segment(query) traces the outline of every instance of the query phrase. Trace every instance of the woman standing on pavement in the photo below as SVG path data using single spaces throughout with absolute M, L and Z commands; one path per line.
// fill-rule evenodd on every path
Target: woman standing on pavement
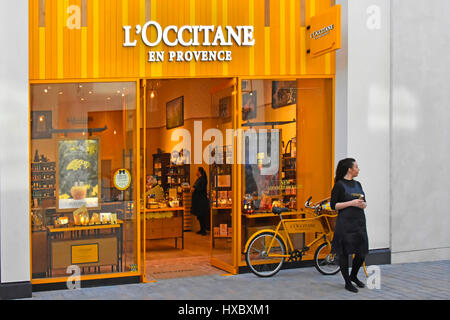
M 335 184 L 331 196 L 331 208 L 338 211 L 338 216 L 334 236 L 332 243 L 332 252 L 338 255 L 342 275 L 345 281 L 345 288 L 350 291 L 355 293 L 359 291 L 351 282 L 355 283 L 358 287 L 362 288 L 366 285 L 357 278 L 358 272 L 362 265 L 368 252 L 368 239 L 366 227 L 366 220 L 364 210 L 367 206 L 366 201 L 365 194 L 360 183 L 353 179 L 359 175 L 359 169 L 355 159 L 347 158 L 339 162 L 336 171 Z M 351 273 L 349 276 L 349 271 L 348 258 L 351 253 L 355 255 L 353 260 Z

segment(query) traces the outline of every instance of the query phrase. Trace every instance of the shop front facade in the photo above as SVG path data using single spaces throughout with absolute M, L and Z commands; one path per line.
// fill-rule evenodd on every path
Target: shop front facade
M 28 182 L 27 221 L 29 233 L 20 243 L 21 251 L 29 251 L 20 264 L 23 268 L 11 269 L 8 274 L 22 273 L 4 280 L 13 284 L 32 284 L 34 289 L 63 288 L 74 279 L 96 284 L 157 281 L 162 269 L 174 273 L 181 271 L 171 267 L 195 260 L 205 261 L 195 276 L 207 271 L 206 264 L 222 273 L 236 274 L 248 271 L 243 253 L 247 239 L 258 230 L 273 227 L 280 219 L 269 211 L 275 201 L 300 214 L 306 199 L 322 200 L 328 197 L 332 186 L 335 161 L 335 121 L 336 51 L 340 46 L 340 7 L 333 1 L 233 1 L 229 0 L 172 2 L 148 0 L 89 1 L 31 0 L 28 4 L 28 66 L 27 81 L 29 93 L 27 151 Z M 208 178 L 207 192 L 211 209 L 206 238 L 197 237 L 198 221 L 191 209 L 191 189 L 199 168 L 204 168 Z M 298 248 L 309 242 L 311 235 L 297 235 L 291 240 Z M 314 258 L 306 253 L 302 261 L 307 264 Z M 163 189 L 160 196 L 151 191 L 156 186 Z M 331 35 L 333 39 L 324 45 L 321 41 Z
M 273 224 L 276 218 L 267 216 L 265 205 L 276 199 L 300 211 L 306 198 L 328 198 L 335 162 L 349 155 L 357 159 L 362 170 L 359 178 L 369 199 L 366 212 L 370 246 L 369 263 L 397 263 L 449 259 L 446 215 L 438 199 L 445 199 L 448 181 L 440 159 L 447 154 L 445 137 L 438 126 L 449 112 L 441 105 L 449 96 L 437 84 L 447 81 L 441 65 L 447 58 L 435 34 L 421 39 L 420 54 L 412 55 L 410 49 L 417 44 L 417 36 L 428 24 L 422 13 L 432 11 L 436 24 L 449 24 L 440 5 L 411 1 L 366 0 L 204 1 L 168 1 L 36 0 L 6 2 L 1 17 L 0 37 L 6 46 L 0 52 L 0 108 L 0 285 L 0 298 L 28 297 L 33 289 L 66 288 L 69 277 L 78 274 L 85 285 L 151 281 L 167 271 L 177 275 L 181 268 L 171 269 L 173 265 L 187 264 L 187 259 L 202 261 L 195 275 L 216 272 L 234 274 L 247 271 L 241 250 L 250 234 Z M 312 20 L 337 4 L 342 5 L 342 49 L 321 55 L 311 45 L 311 33 L 318 36 L 332 28 L 311 28 Z M 189 209 L 189 193 L 182 183 L 193 186 L 199 166 L 206 170 L 212 210 L 208 236 L 197 235 L 198 222 Z M 441 155 L 426 160 L 428 167 L 443 168 L 430 189 L 428 170 L 417 170 L 423 163 L 422 155 L 436 151 L 428 141 L 442 142 Z M 162 201 L 156 200 L 149 188 L 156 181 L 162 187 Z M 270 172 L 278 152 L 279 171 Z M 225 165 L 211 161 L 225 155 Z M 293 241 L 301 245 L 306 239 L 299 237 Z M 427 212 L 426 223 L 417 223 Z M 251 158 L 245 150 L 257 151 Z M 141 36 L 146 25 L 146 37 Z
M 269 209 L 273 201 L 279 201 L 297 211 L 310 195 L 317 200 L 327 198 L 333 178 L 335 52 L 330 51 L 314 56 L 311 50 L 311 18 L 337 8 L 329 1 L 213 1 L 103 1 L 30 1 L 29 24 L 30 141 L 31 281 L 34 285 L 66 283 L 68 266 L 80 266 L 81 280 L 123 278 L 132 281 L 150 281 L 154 246 L 160 240 L 174 241 L 175 248 L 183 252 L 197 226 L 195 217 L 191 212 L 189 188 L 194 184 L 199 166 L 205 170 L 209 179 L 208 194 L 211 205 L 210 234 L 205 252 L 211 265 L 231 274 L 242 272 L 246 265 L 242 252 L 248 237 L 258 230 L 275 223 Z M 161 188 L 165 196 L 156 200 L 148 195 L 152 178 Z M 253 212 L 246 207 L 251 202 Z

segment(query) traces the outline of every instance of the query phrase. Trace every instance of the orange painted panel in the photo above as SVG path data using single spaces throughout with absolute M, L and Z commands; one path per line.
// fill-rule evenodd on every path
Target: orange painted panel
M 298 113 L 297 118 L 303 120 L 299 123 L 298 146 L 297 154 L 298 160 L 298 182 L 300 186 L 298 202 L 302 205 L 311 195 L 316 202 L 330 196 L 333 172 L 332 173 L 333 155 L 333 112 L 332 99 L 333 91 L 331 79 L 305 79 L 303 80 L 298 80 L 298 87 L 303 89 L 298 91 L 298 98 L 301 102 L 297 110 Z
M 261 5 L 259 0 L 180 0 L 174 1 L 152 0 L 87 0 L 87 27 L 69 29 L 67 23 L 69 16 L 74 15 L 74 11 L 68 13 L 68 7 L 72 5 L 80 7 L 81 16 L 81 0 L 46 0 L 45 27 L 39 30 L 39 0 L 29 0 L 30 4 L 29 22 L 30 26 L 30 80 L 87 79 L 173 77 L 262 76 L 300 75 L 304 69 L 306 75 L 322 75 L 335 73 L 334 53 L 314 59 L 302 51 L 308 49 L 308 44 L 301 46 L 301 39 L 306 31 L 300 25 L 302 7 L 304 8 L 306 25 L 310 24 L 311 14 L 318 14 L 330 8 L 331 2 L 327 0 L 305 0 L 305 6 L 300 6 L 300 1 L 296 0 L 271 1 L 270 10 L 270 26 L 265 27 L 265 6 Z M 164 43 L 154 48 L 147 47 L 135 33 L 131 32 L 131 36 L 138 40 L 137 47 L 123 47 L 124 37 L 123 25 L 131 25 L 133 31 L 136 25 L 144 25 L 149 15 L 151 20 L 159 22 L 163 28 L 172 24 L 180 27 L 184 25 L 207 25 L 224 26 L 253 25 L 255 42 L 254 48 L 233 46 L 229 47 L 168 47 Z M 168 62 L 168 51 L 219 50 L 232 50 L 232 62 Z M 165 51 L 165 62 L 148 63 L 148 51 Z M 76 15 L 72 21 L 78 21 Z M 150 32 L 154 38 L 155 31 Z

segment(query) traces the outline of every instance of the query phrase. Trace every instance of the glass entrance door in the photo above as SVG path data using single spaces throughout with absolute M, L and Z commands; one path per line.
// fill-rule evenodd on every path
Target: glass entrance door
M 225 82 L 211 90 L 211 98 L 212 114 L 217 120 L 215 124 L 216 136 L 214 145 L 208 150 L 208 154 L 211 158 L 209 169 L 210 184 L 209 185 L 209 194 L 211 205 L 211 264 L 216 267 L 231 273 L 237 273 L 236 266 L 235 242 L 237 233 L 236 226 L 236 190 L 237 182 L 235 168 L 236 148 L 235 137 L 233 129 L 236 128 L 237 80 L 231 79 Z
M 194 79 L 144 80 L 141 89 L 141 105 L 144 110 L 141 116 L 140 142 L 141 150 L 140 182 L 141 252 L 144 280 L 148 281 L 180 277 L 184 277 L 235 272 L 236 261 L 233 249 L 234 245 L 235 223 L 233 216 L 234 197 L 233 186 L 235 182 L 233 167 L 235 144 L 227 139 L 228 130 L 236 126 L 236 79 L 219 79 Z M 200 178 L 202 174 L 207 176 L 203 186 L 199 189 Z

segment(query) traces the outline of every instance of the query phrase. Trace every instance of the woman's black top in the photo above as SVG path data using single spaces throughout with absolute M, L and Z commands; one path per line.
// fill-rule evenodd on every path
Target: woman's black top
M 364 210 L 360 208 L 351 206 L 338 211 L 338 216 L 334 236 L 332 243 L 332 252 L 341 255 L 358 254 L 364 257 L 364 256 L 368 254 L 369 247 L 366 226 L 366 220 Z M 360 195 L 364 195 L 364 200 L 367 201 L 361 185 L 358 181 L 342 179 L 337 182 L 336 183 L 332 191 L 331 200 L 331 207 L 334 211 L 337 203 L 347 202 L 355 199 L 359 199 Z
M 210 208 L 208 199 L 207 194 L 207 178 L 204 176 L 199 177 L 194 184 L 194 191 L 192 195 L 192 199 L 191 214 L 198 216 L 204 216 L 209 214 Z

